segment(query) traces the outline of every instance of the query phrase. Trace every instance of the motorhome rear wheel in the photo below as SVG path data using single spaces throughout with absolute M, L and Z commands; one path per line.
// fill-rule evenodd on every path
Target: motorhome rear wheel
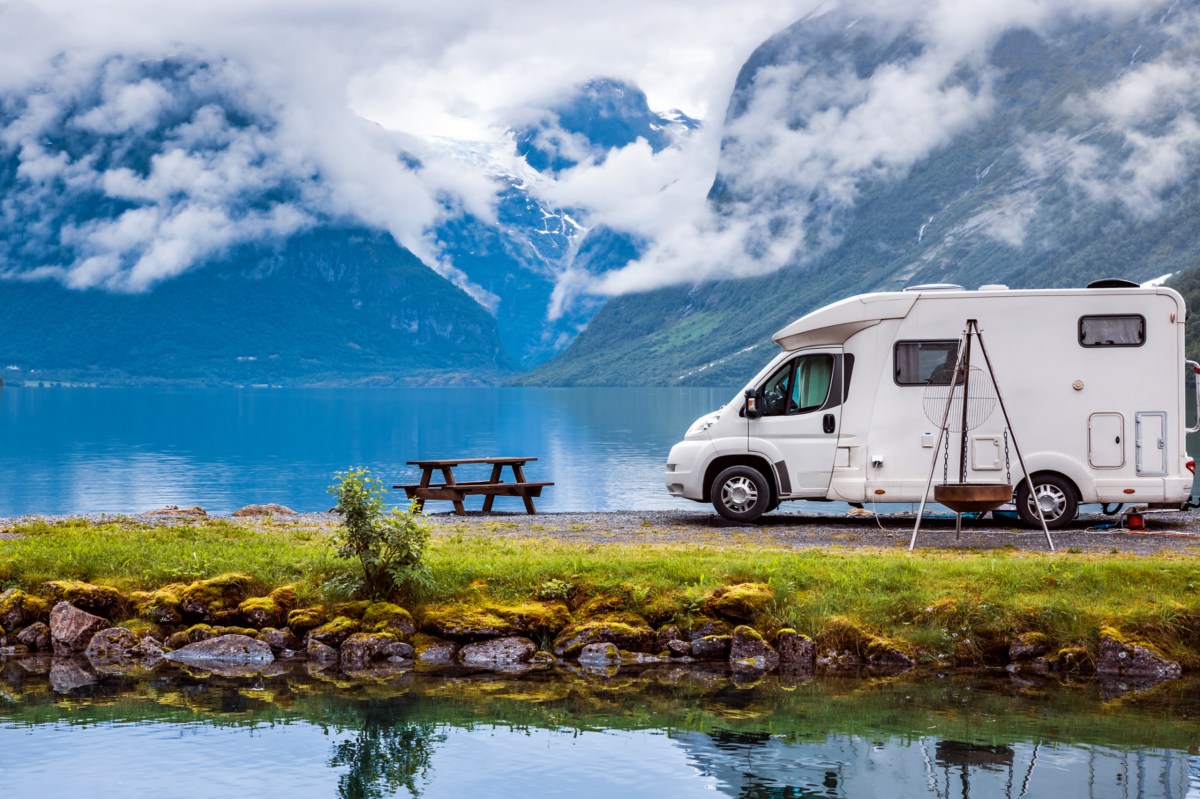
M 1032 478 L 1034 492 L 1031 498 L 1027 481 L 1022 480 L 1016 490 L 1016 508 L 1023 523 L 1029 527 L 1040 528 L 1041 524 L 1034 500 L 1041 506 L 1042 514 L 1049 529 L 1061 529 L 1075 519 L 1077 512 L 1076 488 L 1063 477 L 1052 474 L 1034 474 Z

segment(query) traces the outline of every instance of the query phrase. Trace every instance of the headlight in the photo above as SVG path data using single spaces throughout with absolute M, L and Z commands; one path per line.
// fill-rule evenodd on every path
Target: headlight
M 704 433 L 718 421 L 721 413 L 717 411 L 701 417 L 694 422 L 688 430 L 686 436 L 698 435 Z

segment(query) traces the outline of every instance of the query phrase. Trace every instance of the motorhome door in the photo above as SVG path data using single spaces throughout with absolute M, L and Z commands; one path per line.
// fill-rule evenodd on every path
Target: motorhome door
M 748 420 L 748 449 L 766 455 L 774 465 L 782 497 L 824 497 L 828 489 L 837 446 L 841 404 L 844 399 L 848 362 L 840 350 L 808 350 L 784 362 L 762 385 L 762 407 L 758 418 Z

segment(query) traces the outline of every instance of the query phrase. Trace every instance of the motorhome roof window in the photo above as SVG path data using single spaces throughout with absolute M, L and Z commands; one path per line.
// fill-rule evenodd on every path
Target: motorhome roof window
M 1093 315 L 1081 317 L 1079 321 L 1079 343 L 1084 347 L 1117 347 L 1142 346 L 1145 342 L 1146 325 L 1144 317 L 1140 315 Z
M 936 384 L 948 385 L 952 376 L 957 359 L 959 344 L 957 339 L 944 340 L 906 341 L 897 342 L 894 348 L 894 380 L 899 385 L 926 386 L 932 381 Z

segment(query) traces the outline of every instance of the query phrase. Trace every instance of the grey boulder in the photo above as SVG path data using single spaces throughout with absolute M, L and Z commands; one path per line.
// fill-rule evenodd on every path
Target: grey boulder
M 235 664 L 266 663 L 274 661 L 274 656 L 268 643 L 238 634 L 228 634 L 190 644 L 174 651 L 166 653 L 165 657 L 170 660 L 183 663 L 207 663 L 211 662 Z
M 80 609 L 67 602 L 63 601 L 56 604 L 50 613 L 50 628 L 53 651 L 56 656 L 65 657 L 83 652 L 95 634 L 110 627 L 110 622 Z

